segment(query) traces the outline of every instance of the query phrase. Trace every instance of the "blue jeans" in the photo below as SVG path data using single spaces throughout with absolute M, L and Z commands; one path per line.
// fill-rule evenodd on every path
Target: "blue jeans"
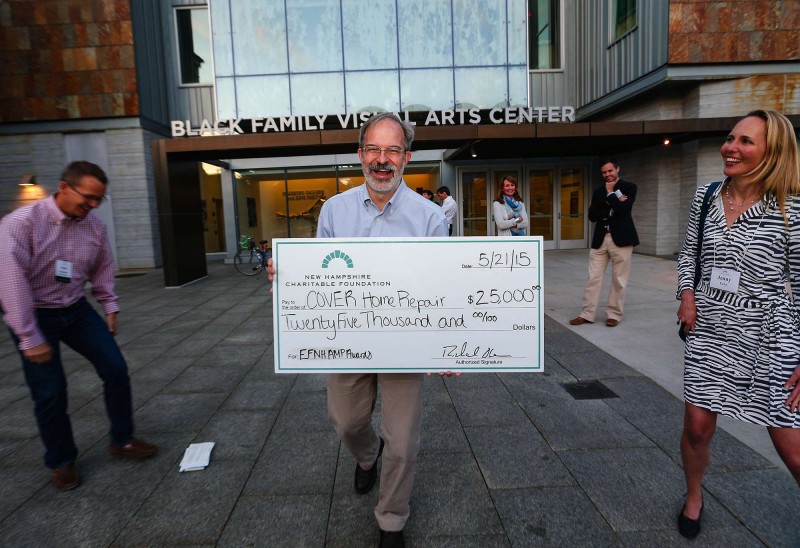
M 126 362 L 113 336 L 108 330 L 107 324 L 84 298 L 70 307 L 58 309 L 36 309 L 37 324 L 53 350 L 53 360 L 48 363 L 34 363 L 22 357 L 24 373 L 35 404 L 35 414 L 41 437 L 46 449 L 44 460 L 48 467 L 55 468 L 74 463 L 78 454 L 67 410 L 67 382 L 62 363 L 59 342 L 63 342 L 90 361 L 104 383 L 104 395 L 106 410 L 111 423 L 110 437 L 112 445 L 123 446 L 132 439 L 133 430 L 131 389 Z M 16 345 L 20 340 L 12 333 Z

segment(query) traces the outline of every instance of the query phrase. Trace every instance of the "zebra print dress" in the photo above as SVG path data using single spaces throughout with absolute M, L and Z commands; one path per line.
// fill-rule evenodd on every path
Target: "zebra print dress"
M 800 413 L 792 412 L 783 405 L 790 392 L 782 388 L 800 362 L 800 315 L 787 290 L 787 274 L 793 295 L 800 301 L 800 197 L 788 197 L 786 207 L 790 222 L 787 230 L 776 199 L 769 195 L 741 215 L 729 229 L 726 224 L 720 186 L 714 193 L 705 223 L 701 254 L 701 279 L 695 292 L 697 319 L 695 332 L 688 334 L 685 347 L 684 396 L 686 401 L 711 411 L 757 425 L 800 428 Z M 694 194 L 685 241 L 678 259 L 678 299 L 683 290 L 693 287 L 699 212 L 706 188 L 702 187 Z M 737 293 L 732 293 L 709 287 L 712 266 L 736 270 L 741 274 Z

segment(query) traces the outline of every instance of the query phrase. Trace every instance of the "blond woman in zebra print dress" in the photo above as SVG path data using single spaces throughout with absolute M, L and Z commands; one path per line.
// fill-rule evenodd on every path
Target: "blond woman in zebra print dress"
M 713 193 L 704 226 L 700 256 L 701 278 L 694 289 L 699 214 L 707 186 L 698 189 L 693 199 L 685 242 L 678 259 L 679 299 L 678 319 L 686 324 L 684 383 L 685 408 L 681 450 L 688 493 L 678 520 L 680 534 L 693 539 L 699 532 L 703 505 L 701 482 L 710 458 L 709 448 L 719 414 L 766 427 L 776 450 L 800 486 L 800 294 L 800 167 L 797 142 L 791 122 L 776 111 L 753 111 L 738 122 L 721 146 L 725 180 Z

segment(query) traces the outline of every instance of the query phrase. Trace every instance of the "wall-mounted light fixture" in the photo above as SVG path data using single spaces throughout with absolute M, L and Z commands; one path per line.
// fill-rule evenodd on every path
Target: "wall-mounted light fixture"
M 669 137 L 665 137 L 662 142 L 663 146 L 669 146 L 671 142 L 671 140 Z
M 35 174 L 31 173 L 27 173 L 23 175 L 23 176 L 18 185 L 24 187 L 33 186 L 37 184 Z
M 473 158 L 477 157 L 477 153 L 476 151 L 475 144 L 474 141 L 471 145 L 470 150 L 470 154 Z

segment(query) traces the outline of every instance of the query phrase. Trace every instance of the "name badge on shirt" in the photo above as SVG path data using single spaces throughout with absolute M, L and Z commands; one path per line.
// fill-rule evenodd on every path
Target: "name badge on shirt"
M 710 287 L 733 293 L 738 292 L 740 277 L 740 273 L 734 270 L 725 268 L 712 267 L 710 282 Z
M 57 260 L 55 268 L 55 277 L 58 282 L 67 283 L 71 282 L 73 264 L 69 261 Z

